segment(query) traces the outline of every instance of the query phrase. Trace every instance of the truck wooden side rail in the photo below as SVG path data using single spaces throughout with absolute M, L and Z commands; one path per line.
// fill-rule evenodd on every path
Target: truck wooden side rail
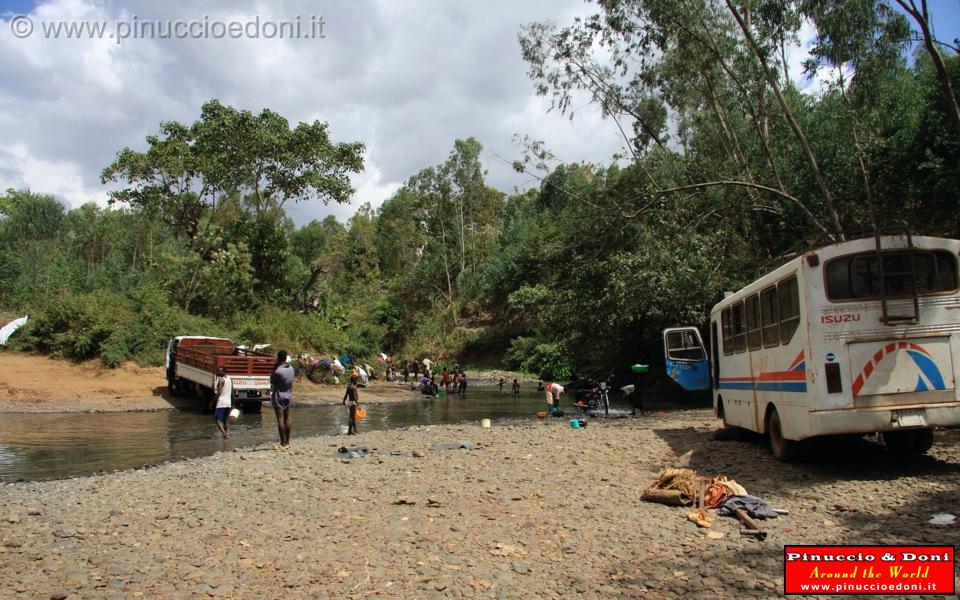
M 233 385 L 234 399 L 247 411 L 260 409 L 262 399 L 270 387 L 270 378 L 275 362 L 273 357 L 239 348 L 230 339 L 193 336 L 178 336 L 169 342 L 167 356 L 167 375 L 169 390 L 173 396 L 183 396 L 193 392 L 198 398 L 202 408 L 207 408 L 214 397 L 218 370 L 224 367 Z
M 252 375 L 265 375 L 269 377 L 273 370 L 275 360 L 269 356 L 249 353 L 231 354 L 223 354 L 223 348 L 212 346 L 195 346 L 191 347 L 183 347 L 178 350 L 176 358 L 178 362 L 215 374 L 221 366 L 226 368 L 228 376 Z

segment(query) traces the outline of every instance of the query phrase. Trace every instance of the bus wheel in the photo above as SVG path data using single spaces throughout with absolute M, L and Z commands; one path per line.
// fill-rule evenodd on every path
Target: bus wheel
M 772 408 L 768 418 L 767 429 L 772 452 L 775 458 L 782 462 L 791 462 L 797 459 L 800 454 L 800 443 L 796 441 L 784 438 L 780 419 L 776 408 Z
M 904 455 L 917 455 L 926 453 L 932 447 L 933 441 L 933 429 L 921 429 L 919 430 L 891 431 L 882 433 L 884 443 L 891 452 Z

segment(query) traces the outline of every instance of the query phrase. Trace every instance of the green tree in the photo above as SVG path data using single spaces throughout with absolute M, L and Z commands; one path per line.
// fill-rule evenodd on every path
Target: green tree
M 194 242 L 197 238 L 200 221 L 204 214 L 214 212 L 234 193 L 248 199 L 258 217 L 275 208 L 282 208 L 286 202 L 316 200 L 346 202 L 353 192 L 348 176 L 363 169 L 363 143 L 334 143 L 330 141 L 326 122 L 301 123 L 291 129 L 287 120 L 266 108 L 257 115 L 225 106 L 215 99 L 203 104 L 200 119 L 188 127 L 175 122 L 161 123 L 160 134 L 147 136 L 147 152 L 139 152 L 126 148 L 119 152 L 115 161 L 104 169 L 101 176 L 102 182 L 124 182 L 128 187 L 111 193 L 111 200 L 158 212 L 166 221 Z

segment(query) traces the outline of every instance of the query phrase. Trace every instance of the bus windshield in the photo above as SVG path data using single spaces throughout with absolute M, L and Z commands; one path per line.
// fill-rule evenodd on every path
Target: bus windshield
M 956 256 L 947 251 L 935 250 L 929 251 L 899 252 L 883 252 L 882 257 L 885 276 L 884 294 L 889 297 L 913 295 L 914 277 L 918 294 L 929 294 L 956 291 L 958 286 L 958 269 Z M 879 298 L 881 294 L 880 264 L 876 253 L 864 253 L 835 258 L 826 264 L 827 293 L 830 300 L 866 299 Z

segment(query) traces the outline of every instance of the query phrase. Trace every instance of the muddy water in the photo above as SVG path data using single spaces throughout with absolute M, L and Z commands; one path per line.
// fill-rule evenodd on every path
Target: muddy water
M 137 413 L 8 414 L 0 416 L 0 480 L 32 480 L 84 475 L 102 471 L 124 470 L 160 462 L 205 456 L 222 450 L 277 441 L 276 418 L 267 403 L 262 413 L 244 414 L 230 427 L 230 440 L 223 440 L 210 415 L 180 411 Z M 465 399 L 456 396 L 413 402 L 365 405 L 367 415 L 360 425 L 361 431 L 392 429 L 418 425 L 477 422 L 487 417 L 493 421 L 531 416 L 545 408 L 542 394 L 531 390 L 515 400 L 508 391 L 469 389 Z M 339 406 L 295 407 L 291 414 L 292 438 L 317 435 L 336 435 L 347 422 L 346 408 Z

